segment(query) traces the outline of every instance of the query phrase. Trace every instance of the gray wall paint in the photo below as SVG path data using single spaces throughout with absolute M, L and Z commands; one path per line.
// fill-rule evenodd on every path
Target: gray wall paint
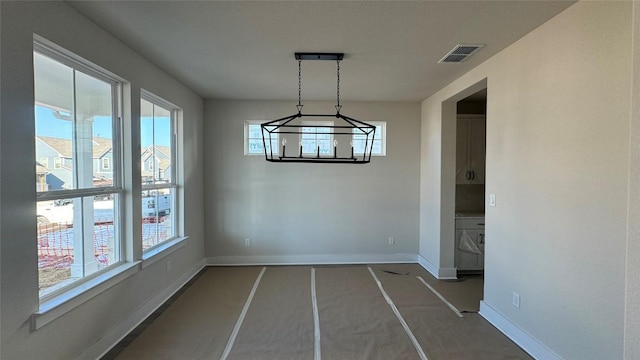
M 485 303 L 563 358 L 598 359 L 623 358 L 625 275 L 625 248 L 627 244 L 627 213 L 629 170 L 629 122 L 631 117 L 632 41 L 631 2 L 579 2 L 423 102 L 422 106 L 423 154 L 421 161 L 421 235 L 420 252 L 424 257 L 438 261 L 433 252 L 443 255 L 450 245 L 441 240 L 444 227 L 427 228 L 438 223 L 429 216 L 450 216 L 439 212 L 452 195 L 449 186 L 436 182 L 445 166 L 436 163 L 455 159 L 441 144 L 448 135 L 445 128 L 448 117 L 445 107 L 463 91 L 486 78 L 488 87 L 487 126 L 487 164 L 486 193 L 497 195 L 497 207 L 486 207 Z M 512 291 L 520 294 L 520 309 L 511 305 Z M 626 299 L 637 305 L 638 296 Z
M 630 126 L 629 197 L 629 202 L 627 250 L 625 328 L 624 359 L 640 359 L 640 300 L 640 252 L 640 187 L 638 179 L 640 179 L 640 76 L 640 2 L 636 1 L 633 5 L 633 67 L 632 114 Z
M 373 157 L 370 164 L 362 165 L 327 164 L 282 164 L 265 162 L 264 156 L 243 156 L 243 128 L 245 120 L 271 120 L 295 113 L 295 102 L 259 101 L 206 101 L 205 133 L 206 241 L 206 256 L 219 261 L 238 255 L 237 261 L 243 262 L 275 256 L 283 262 L 298 261 L 306 256 L 328 255 L 328 261 L 359 255 L 378 255 L 389 258 L 394 254 L 413 254 L 414 259 L 418 249 L 418 189 L 420 108 L 418 103 L 344 103 L 341 112 L 356 119 L 387 122 L 387 157 Z M 333 103 L 305 102 L 305 113 L 332 113 Z M 396 237 L 396 246 L 387 245 L 389 236 Z M 244 247 L 244 238 L 252 238 L 251 247 Z
M 62 2 L 1 2 L 1 66 L 0 161 L 3 170 L 0 174 L 0 216 L 1 280 L 0 284 L 1 350 L 0 357 L 4 359 L 27 359 L 74 358 L 101 339 L 159 292 L 202 259 L 204 248 L 203 238 L 202 133 L 203 103 L 199 97 Z M 162 97 L 184 109 L 184 175 L 185 233 L 190 236 L 186 246 L 168 256 L 172 263 L 173 271 L 167 274 L 163 261 L 153 264 L 38 330 L 30 331 L 30 317 L 39 307 L 35 218 L 34 159 L 33 76 L 32 63 L 33 37 L 35 33 L 77 54 L 130 81 L 130 97 L 124 100 L 133 104 L 131 113 L 124 117 L 126 125 L 131 126 L 130 118 L 137 116 L 140 88 L 144 88 Z

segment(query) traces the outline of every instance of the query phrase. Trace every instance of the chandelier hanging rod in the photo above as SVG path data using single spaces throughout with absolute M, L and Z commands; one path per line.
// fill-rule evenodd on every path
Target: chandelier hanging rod
M 300 52 L 295 52 L 295 60 L 328 60 L 339 61 L 344 59 L 344 53 L 320 53 Z

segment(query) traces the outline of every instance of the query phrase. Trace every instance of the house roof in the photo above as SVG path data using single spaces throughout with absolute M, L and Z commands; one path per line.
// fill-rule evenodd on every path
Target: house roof
M 143 162 L 147 162 L 153 153 L 152 149 L 155 149 L 155 158 L 157 161 L 157 165 L 160 170 L 165 170 L 170 167 L 171 163 L 171 148 L 167 146 L 153 145 L 145 148 L 142 153 L 141 156 Z M 149 170 L 144 166 L 141 170 L 141 176 L 153 176 L 154 172 Z
M 36 139 L 38 139 L 58 153 L 61 157 L 72 158 L 72 143 L 70 139 L 41 136 L 36 136 Z M 112 149 L 112 139 L 97 137 L 93 137 L 93 158 L 99 158 L 103 156 Z
M 51 171 L 46 167 L 41 164 L 41 163 L 36 161 L 36 174 L 39 175 L 43 175 L 48 173 Z

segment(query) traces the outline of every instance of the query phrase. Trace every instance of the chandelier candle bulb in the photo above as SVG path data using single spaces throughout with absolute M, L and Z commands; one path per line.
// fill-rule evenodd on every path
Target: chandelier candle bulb
M 334 158 L 337 158 L 337 145 L 338 143 L 337 139 L 334 139 L 333 143 L 334 147 Z
M 282 156 L 285 157 L 286 155 L 285 148 L 286 150 L 286 139 L 283 139 L 282 142 Z
M 320 146 L 318 146 L 317 149 L 317 156 L 319 159 L 320 155 Z
M 351 157 L 353 160 L 354 156 L 353 141 L 350 142 L 351 148 Z
M 300 142 L 300 147 L 299 156 L 301 159 L 302 155 L 302 151 L 303 149 L 302 142 Z

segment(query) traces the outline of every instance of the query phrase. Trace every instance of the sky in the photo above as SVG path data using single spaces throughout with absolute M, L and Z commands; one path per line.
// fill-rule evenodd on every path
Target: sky
M 56 117 L 52 109 L 41 106 L 35 106 L 36 131 L 36 135 L 43 136 L 67 139 L 71 139 L 72 133 L 72 122 L 68 120 L 63 120 Z M 166 146 L 170 146 L 170 122 L 169 118 L 163 117 L 156 117 L 155 127 L 151 127 L 154 123 L 151 118 L 146 118 L 141 118 L 143 136 L 140 143 L 143 147 L 151 145 L 155 136 L 155 145 Z M 93 137 L 112 138 L 112 122 L 110 117 L 94 117 L 93 130 Z

